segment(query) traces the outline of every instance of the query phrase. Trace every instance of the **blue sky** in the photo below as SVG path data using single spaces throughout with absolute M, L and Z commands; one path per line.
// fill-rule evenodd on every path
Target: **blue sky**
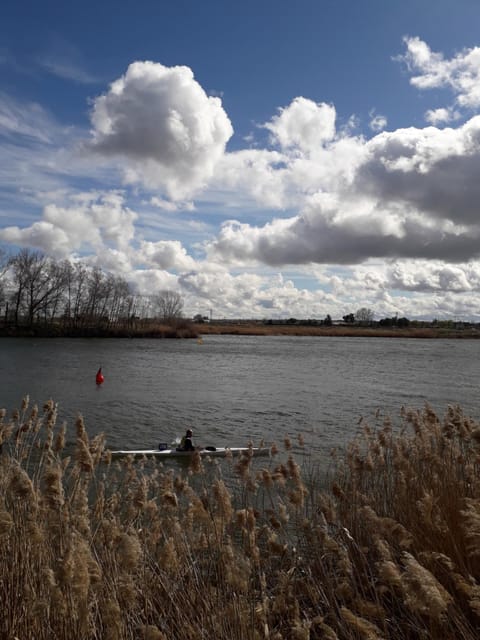
M 339 317 L 367 305 L 380 317 L 398 314 L 410 317 L 480 319 L 480 224 L 478 176 L 480 167 L 480 40 L 478 33 L 480 6 L 475 0 L 348 1 L 344 0 L 211 2 L 150 2 L 16 3 L 6 0 L 0 10 L 0 246 L 13 253 L 20 247 L 36 248 L 58 259 L 82 260 L 124 276 L 141 294 L 152 294 L 166 288 L 178 290 L 185 298 L 185 312 L 234 317 Z

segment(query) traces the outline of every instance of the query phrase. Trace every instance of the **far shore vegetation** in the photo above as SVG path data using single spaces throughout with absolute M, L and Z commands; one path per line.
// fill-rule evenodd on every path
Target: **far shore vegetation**
M 376 320 L 373 310 L 364 307 L 333 320 L 328 313 L 324 318 L 252 319 L 228 319 L 196 314 L 192 319 L 184 316 L 184 301 L 180 293 L 172 290 L 160 290 L 147 296 L 135 293 L 125 279 L 86 265 L 65 260 L 60 262 L 28 249 L 23 249 L 13 256 L 0 255 L 0 337 L 107 337 L 130 338 L 197 338 L 207 334 L 388 337 L 427 338 L 480 338 L 480 324 L 453 320 L 418 321 L 396 316 Z
M 202 340 L 203 336 L 216 335 L 283 336 L 400 338 L 412 338 L 435 339 L 443 338 L 454 339 L 480 339 L 480 327 L 422 326 L 412 326 L 407 328 L 372 326 L 326 326 L 297 323 L 293 324 L 275 323 L 270 324 L 262 321 L 227 321 L 219 320 L 199 325 L 191 320 L 179 318 L 174 321 L 143 320 L 127 326 L 107 323 L 91 324 L 79 327 L 65 327 L 57 323 L 42 324 L 42 323 L 25 326 L 4 325 L 0 320 L 0 337 L 45 337 L 94 338 L 194 338 Z
M 203 335 L 214 334 L 257 335 L 310 336 L 407 338 L 480 338 L 480 325 L 462 324 L 447 322 L 430 323 L 426 322 L 412 322 L 407 326 L 401 327 L 393 325 L 387 326 L 373 322 L 367 325 L 359 324 L 337 324 L 327 325 L 308 321 L 297 320 L 293 322 L 263 321 L 231 321 L 217 320 L 198 326 L 198 332 Z
M 480 635 L 480 426 L 456 406 L 448 406 L 440 416 L 427 405 L 419 409 L 402 409 L 397 420 L 380 414 L 358 425 L 357 436 L 344 451 L 333 452 L 328 469 L 305 449 L 302 438 L 270 444 L 272 456 L 259 462 L 248 454 L 220 462 L 193 454 L 189 465 L 165 466 L 149 459 L 113 461 L 103 434 L 90 437 L 80 415 L 71 434 L 69 426 L 57 423 L 57 407 L 51 399 L 41 408 L 30 406 L 27 396 L 18 410 L 0 412 L 0 596 L 2 637 L 68 640 L 326 640 L 477 640 Z

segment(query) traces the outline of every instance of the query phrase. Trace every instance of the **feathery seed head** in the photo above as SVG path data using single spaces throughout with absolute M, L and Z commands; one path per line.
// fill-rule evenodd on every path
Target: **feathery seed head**
M 66 424 L 63 424 L 56 436 L 55 441 L 53 446 L 53 450 L 56 452 L 60 452 L 61 451 L 65 448 L 66 440 Z
M 91 473 L 94 468 L 94 464 L 93 459 L 88 447 L 88 444 L 83 437 L 78 437 L 76 443 L 75 458 L 78 466 L 80 470 L 87 473 Z
M 31 504 L 36 503 L 36 493 L 32 482 L 27 473 L 19 466 L 15 466 L 12 471 L 12 474 L 10 479 L 9 488 L 13 495 L 28 501 Z
M 364 618 L 358 616 L 346 607 L 340 607 L 340 614 L 342 618 L 350 628 L 355 636 L 367 640 L 384 640 L 384 635 L 378 627 Z
M 405 566 L 405 570 L 402 576 L 402 580 L 405 590 L 407 606 L 413 611 L 437 620 L 441 622 L 452 599 L 450 595 L 430 571 L 423 566 L 408 552 L 404 552 L 403 557 Z
M 200 454 L 198 451 L 194 451 L 191 457 L 190 465 L 189 467 L 189 471 L 193 474 L 198 475 L 202 473 L 203 473 L 204 469 L 201 458 Z
M 260 473 L 261 480 L 263 485 L 268 489 L 270 490 L 273 488 L 274 484 L 272 475 L 269 469 L 262 469 Z
M 142 550 L 137 534 L 123 532 L 120 536 L 117 542 L 117 551 L 120 562 L 120 566 L 127 572 L 133 570 L 137 565 L 141 556 Z
M 0 539 L 4 537 L 9 536 L 8 535 L 12 529 L 13 525 L 13 521 L 12 517 L 9 512 L 2 508 L 0 511 Z
M 175 493 L 171 491 L 166 491 L 162 494 L 161 498 L 162 504 L 166 507 L 177 508 L 178 506 L 178 499 Z
M 153 625 L 144 625 L 139 629 L 140 633 L 140 637 L 144 640 L 167 640 L 167 636 L 166 636 L 159 630 L 157 626 Z

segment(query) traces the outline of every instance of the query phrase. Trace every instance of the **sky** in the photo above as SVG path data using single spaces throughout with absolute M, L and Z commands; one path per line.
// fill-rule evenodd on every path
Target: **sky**
M 139 294 L 150 295 L 168 289 L 183 295 L 185 316 L 200 314 L 216 318 L 339 318 L 366 306 L 379 318 L 480 320 L 480 3 L 476 0 L 210 0 L 62 1 L 4 0 L 0 8 L 0 247 L 13 255 L 25 247 L 62 260 L 82 261 L 125 278 Z

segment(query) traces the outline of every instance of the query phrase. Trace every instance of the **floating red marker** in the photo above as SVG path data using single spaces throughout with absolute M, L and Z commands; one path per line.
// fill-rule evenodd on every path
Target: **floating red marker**
M 100 367 L 96 375 L 96 383 L 97 385 L 101 385 L 104 381 L 104 376 L 103 376 L 101 367 Z

